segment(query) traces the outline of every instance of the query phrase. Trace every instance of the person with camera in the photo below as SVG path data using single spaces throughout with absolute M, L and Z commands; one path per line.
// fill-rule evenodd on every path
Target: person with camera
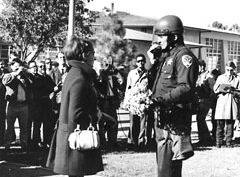
M 61 92 L 63 83 L 67 75 L 69 68 L 69 66 L 67 65 L 65 57 L 63 53 L 61 52 L 59 52 L 56 56 L 56 62 L 53 63 L 50 58 L 47 58 L 45 61 L 46 69 L 46 73 L 51 77 L 55 84 L 54 91 L 51 95 L 50 97 L 52 102 L 52 109 L 54 113 L 54 119 L 57 120 L 59 116 L 60 107 L 61 101 Z M 52 66 L 56 65 L 55 66 L 55 67 Z
M 213 91 L 213 86 L 215 82 L 215 81 L 211 74 L 207 69 L 206 71 L 206 64 L 204 60 L 200 59 L 199 60 L 199 74 L 198 79 L 196 85 L 196 93 L 198 97 L 198 106 L 196 119 L 197 121 L 198 134 L 199 142 L 198 141 L 197 145 L 205 146 L 208 146 L 213 144 L 213 140 L 212 139 L 206 122 L 206 118 L 211 107 L 213 103 L 215 95 Z
M 124 90 L 124 81 L 123 77 L 120 72 L 123 68 L 114 66 L 114 63 L 111 56 L 108 56 L 108 58 L 104 60 L 103 68 L 100 70 L 98 78 L 96 83 L 96 87 L 98 92 L 99 102 L 99 109 L 107 115 L 100 119 L 99 124 L 99 129 L 101 145 L 104 148 L 109 150 L 122 148 L 120 144 L 117 142 L 118 126 L 118 122 L 117 109 L 119 108 L 121 100 L 120 99 L 120 92 Z M 107 134 L 107 142 L 106 139 L 105 134 Z
M 28 144 L 28 131 L 29 125 L 28 127 L 29 115 L 29 101 L 31 100 L 32 94 L 31 88 L 31 84 L 29 80 L 27 71 L 26 70 L 22 61 L 18 58 L 14 58 L 11 63 L 11 67 L 12 71 L 13 72 L 5 74 L 2 80 L 3 83 L 6 87 L 6 99 L 8 103 L 6 114 L 7 123 L 7 127 L 5 136 L 5 140 L 4 145 L 6 150 L 9 150 L 12 140 L 13 135 L 14 137 L 14 130 L 15 132 L 14 126 L 16 119 L 17 118 L 18 118 L 20 130 L 20 140 L 21 146 L 23 150 L 27 150 Z
M 194 55 L 185 45 L 183 35 L 184 29 L 182 21 L 179 17 L 172 15 L 168 15 L 161 18 L 156 24 L 154 28 L 154 36 L 157 42 L 151 46 L 147 53 L 152 63 L 158 62 L 156 77 L 152 89 L 152 97 L 154 104 L 155 128 L 157 148 L 158 177 L 181 177 L 182 169 L 182 161 L 187 159 L 194 155 L 190 134 L 191 134 L 191 125 L 192 111 L 191 109 L 199 68 L 197 59 Z

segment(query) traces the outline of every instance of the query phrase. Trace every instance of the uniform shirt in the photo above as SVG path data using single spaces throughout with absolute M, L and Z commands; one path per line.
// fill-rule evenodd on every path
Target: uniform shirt
M 193 100 L 194 90 L 196 85 L 196 81 L 198 77 L 199 67 L 197 59 L 192 52 L 183 45 L 179 45 L 174 48 L 168 53 L 166 53 L 161 57 L 164 57 L 163 61 L 160 66 L 152 89 L 153 93 L 153 98 L 161 97 L 167 102 L 173 104 L 185 103 L 189 103 Z

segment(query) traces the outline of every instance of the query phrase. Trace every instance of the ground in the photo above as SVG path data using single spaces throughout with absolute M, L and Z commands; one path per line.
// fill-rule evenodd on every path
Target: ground
M 192 158 L 183 162 L 183 177 L 238 177 L 239 171 L 240 158 L 238 156 L 240 153 L 240 144 L 238 141 L 233 148 L 217 148 L 214 146 L 203 147 L 199 146 L 194 146 L 195 154 Z M 156 157 L 154 147 L 151 147 L 144 150 L 135 150 L 131 148 L 127 148 L 127 144 L 125 140 L 118 142 L 126 148 L 118 149 L 112 151 L 108 150 L 104 150 L 103 153 L 104 171 L 97 174 L 96 176 L 105 177 L 155 177 L 157 172 Z M 5 154 L 3 149 L 0 149 L 0 176 L 3 177 L 49 177 L 67 177 L 65 176 L 54 174 L 51 169 L 44 168 L 48 152 L 47 150 L 31 151 L 27 153 L 26 152 L 22 152 L 20 148 L 16 147 L 11 149 L 9 154 Z

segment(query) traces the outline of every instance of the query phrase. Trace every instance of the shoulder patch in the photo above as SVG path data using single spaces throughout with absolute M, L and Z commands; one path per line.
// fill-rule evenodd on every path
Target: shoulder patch
M 182 61 L 183 65 L 187 67 L 188 68 L 192 65 L 193 61 L 192 57 L 189 55 L 183 55 L 182 57 Z

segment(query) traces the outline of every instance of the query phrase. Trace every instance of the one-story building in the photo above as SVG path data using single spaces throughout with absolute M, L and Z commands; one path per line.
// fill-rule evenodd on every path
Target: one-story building
M 206 61 L 207 65 L 207 69 L 211 71 L 213 69 L 217 68 L 223 72 L 226 61 L 233 61 L 237 66 L 237 72 L 240 72 L 240 33 L 233 32 L 209 27 L 197 27 L 184 24 L 185 31 L 184 33 L 184 37 L 186 45 L 194 52 L 197 57 L 202 59 Z M 151 44 L 152 39 L 153 28 L 158 19 L 154 19 L 138 16 L 123 12 L 117 12 L 119 19 L 123 21 L 123 24 L 126 29 L 126 33 L 125 38 L 132 40 L 133 44 L 137 47 L 137 53 L 142 53 L 146 54 L 147 51 Z M 96 34 L 105 22 L 110 21 L 110 17 L 105 15 L 102 11 L 101 13 L 100 11 L 98 20 L 92 25 Z M 9 54 L 9 45 L 5 43 L 0 41 L 0 60 L 8 60 Z M 38 58 L 43 59 L 49 56 L 54 59 L 59 49 L 48 49 L 43 53 Z M 97 38 L 92 37 L 93 43 Z
M 197 27 L 184 24 L 184 20 L 182 18 L 185 30 L 184 35 L 185 43 L 194 53 L 198 58 L 205 60 L 207 65 L 207 69 L 211 71 L 216 68 L 224 72 L 224 66 L 227 61 L 233 61 L 237 66 L 237 72 L 240 72 L 240 33 L 233 32 L 225 30 L 218 29 L 210 27 Z M 131 39 L 138 49 L 137 53 L 146 53 L 152 42 L 152 38 L 153 28 L 157 21 L 157 19 L 152 19 L 144 17 L 138 16 L 123 12 L 117 12 L 119 19 L 123 21 L 123 24 L 126 29 L 126 34 L 125 38 Z M 110 19 L 110 17 L 100 13 L 100 17 L 93 26 L 97 29 L 96 30 Z

